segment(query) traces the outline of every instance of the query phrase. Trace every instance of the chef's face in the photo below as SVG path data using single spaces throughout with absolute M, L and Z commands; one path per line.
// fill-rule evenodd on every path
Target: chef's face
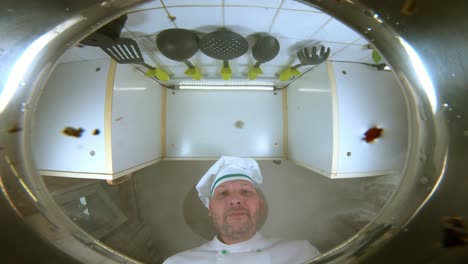
M 219 236 L 225 240 L 228 238 L 233 238 L 241 241 L 250 239 L 256 233 L 257 227 L 264 212 L 264 204 L 263 200 L 251 182 L 244 180 L 235 180 L 222 183 L 216 188 L 211 199 L 209 207 L 209 214 L 216 230 Z

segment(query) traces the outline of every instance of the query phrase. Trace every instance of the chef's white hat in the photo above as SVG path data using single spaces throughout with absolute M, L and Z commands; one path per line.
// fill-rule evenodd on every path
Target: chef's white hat
M 225 182 L 235 180 L 246 180 L 252 182 L 254 185 L 261 184 L 263 180 L 260 169 L 256 161 L 250 158 L 246 158 L 223 156 L 203 175 L 196 187 L 200 199 L 207 208 L 209 207 L 209 202 L 214 191 L 219 185 Z

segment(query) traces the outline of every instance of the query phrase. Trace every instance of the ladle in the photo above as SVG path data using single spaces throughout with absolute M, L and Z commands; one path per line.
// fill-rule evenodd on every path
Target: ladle
M 198 80 L 202 78 L 202 75 L 199 69 L 192 64 L 189 60 L 199 49 L 198 46 L 198 42 L 199 40 L 196 34 L 189 30 L 183 29 L 174 28 L 172 29 L 167 29 L 159 33 L 156 39 L 156 43 L 158 48 L 164 56 L 172 60 L 182 62 L 186 64 L 188 68 L 185 72 L 185 74 L 190 76 L 194 79 Z
M 276 57 L 279 52 L 280 48 L 279 43 L 277 39 L 271 36 L 265 36 L 258 39 L 255 44 L 252 50 L 252 55 L 257 61 L 255 65 L 249 69 L 248 76 L 251 81 L 257 78 L 258 74 L 264 74 L 260 68 L 260 64 L 270 61 Z

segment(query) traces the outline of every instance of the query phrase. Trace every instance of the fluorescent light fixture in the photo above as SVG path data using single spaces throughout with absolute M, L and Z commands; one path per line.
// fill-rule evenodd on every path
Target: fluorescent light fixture
M 209 80 L 191 81 L 193 80 L 182 81 L 177 85 L 183 86 L 187 85 L 192 86 L 244 86 L 274 86 L 274 84 L 272 81 L 252 80 L 229 80 L 225 81 L 215 80 L 211 80 L 207 79 Z
M 208 86 L 200 85 L 181 85 L 180 84 L 179 89 L 184 90 L 256 90 L 273 91 L 274 87 L 272 86 L 260 85 L 255 86 L 249 85 L 212 85 Z
M 114 87 L 114 90 L 117 91 L 142 91 L 146 90 L 146 87 Z
M 325 93 L 330 93 L 330 90 L 320 89 L 304 88 L 299 88 L 298 90 L 302 92 L 310 92 Z

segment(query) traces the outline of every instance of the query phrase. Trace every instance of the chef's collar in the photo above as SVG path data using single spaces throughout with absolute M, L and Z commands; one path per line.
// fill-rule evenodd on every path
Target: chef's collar
M 212 244 L 215 249 L 221 252 L 232 253 L 237 252 L 254 251 L 261 250 L 261 249 L 266 247 L 265 243 L 268 242 L 261 234 L 257 232 L 251 239 L 238 243 L 229 245 L 224 243 L 219 240 L 217 236 L 213 239 Z

